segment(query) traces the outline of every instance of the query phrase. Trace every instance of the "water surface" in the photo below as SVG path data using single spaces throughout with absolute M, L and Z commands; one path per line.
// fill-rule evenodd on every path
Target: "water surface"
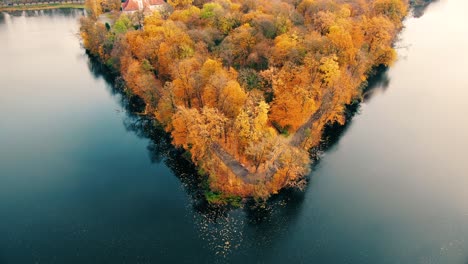
M 148 131 L 149 123 L 131 114 L 126 102 L 96 64 L 92 62 L 80 46 L 76 35 L 80 10 L 31 12 L 0 16 L 0 263 L 211 263 L 215 262 L 268 263 L 466 263 L 468 259 L 468 165 L 465 152 L 468 147 L 468 103 L 468 18 L 465 13 L 468 5 L 464 0 L 442 0 L 430 5 L 421 18 L 409 18 L 397 44 L 400 60 L 390 69 L 379 74 L 353 119 L 314 167 L 309 186 L 304 193 L 288 192 L 277 197 L 265 208 L 219 212 L 206 210 L 193 187 L 193 171 L 159 133 Z

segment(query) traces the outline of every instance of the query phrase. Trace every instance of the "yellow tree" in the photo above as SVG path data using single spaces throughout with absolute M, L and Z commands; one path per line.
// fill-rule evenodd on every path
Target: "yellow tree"
M 291 187 L 295 187 L 301 189 L 305 187 L 305 181 L 304 177 L 310 170 L 309 166 L 310 162 L 310 159 L 307 151 L 287 145 L 284 145 L 280 154 L 276 162 L 277 166 L 277 171 L 273 177 L 272 184 L 274 191 L 276 191 L 286 186 Z
M 275 43 L 272 54 L 271 60 L 274 65 L 282 65 L 286 62 L 292 59 L 292 54 L 296 49 L 298 45 L 298 36 L 294 34 L 282 34 L 284 35 L 277 36 L 275 39 Z
M 277 144 L 277 137 L 269 133 L 263 133 L 262 137 L 258 141 L 254 142 L 250 142 L 245 151 L 245 153 L 250 160 L 252 161 L 255 168 L 255 172 L 258 172 L 258 168 L 263 164 L 266 165 L 267 161 L 270 161 L 271 153 L 274 151 Z
M 190 109 L 183 107 L 179 107 L 172 120 L 173 131 L 172 132 L 173 141 L 174 145 L 182 147 L 190 152 L 192 157 L 192 161 L 197 164 L 198 162 L 210 157 L 213 147 L 213 143 L 222 140 L 225 130 L 226 117 L 216 109 L 204 107 L 201 112 L 194 108 Z
M 319 71 L 321 75 L 322 86 L 323 85 L 327 87 L 328 87 L 332 86 L 339 76 L 340 74 L 340 69 L 339 64 L 338 64 L 336 55 L 332 55 L 332 56 L 323 57 L 320 61 L 321 65 L 319 67 Z
M 396 24 L 400 24 L 407 12 L 407 2 L 402 0 L 375 0 L 374 3 L 373 8 L 376 15 L 382 15 L 386 16 Z
M 203 102 L 201 96 L 201 86 L 199 74 L 198 75 L 201 65 L 196 58 L 192 57 L 181 61 L 173 67 L 172 72 L 174 93 L 177 101 L 177 105 L 183 105 L 188 108 L 197 107 L 203 107 Z M 195 98 L 195 103 L 193 103 Z
M 161 96 L 157 106 L 157 111 L 155 111 L 155 115 L 157 119 L 165 128 L 168 132 L 173 129 L 172 118 L 175 113 L 176 113 L 177 109 L 176 102 L 176 98 L 173 91 L 173 84 L 170 82 L 166 82 L 164 87 L 161 92 Z
M 334 47 L 333 53 L 336 53 L 339 59 L 343 64 L 347 64 L 355 60 L 355 56 L 358 50 L 354 47 L 352 38 L 350 33 L 351 31 L 340 25 L 334 25 L 329 28 L 329 32 L 326 37 L 331 41 Z
M 98 18 L 102 13 L 102 0 L 86 0 L 85 2 L 85 6 L 88 11 L 93 19 L 95 20 L 99 19 Z
M 220 101 L 218 103 L 218 108 L 228 117 L 232 118 L 236 117 L 239 113 L 246 100 L 247 96 L 246 94 L 237 81 L 232 80 L 227 82 L 226 86 L 222 89 L 220 97 Z
M 251 142 L 257 142 L 262 136 L 266 132 L 273 134 L 269 129 L 267 122 L 268 122 L 268 114 L 269 106 L 263 101 L 257 102 L 247 102 L 244 107 L 236 118 L 234 122 L 234 126 L 241 144 L 240 145 L 241 151 Z M 252 99 L 249 97 L 248 101 Z
M 273 75 L 272 82 L 274 93 L 274 99 L 271 106 L 271 111 L 270 118 L 274 123 L 278 125 L 283 129 L 293 132 L 306 121 L 311 114 L 317 109 L 318 105 L 316 101 L 318 91 L 316 89 L 312 82 L 311 73 L 308 68 L 301 66 L 297 66 L 286 65 L 278 73 Z
M 181 9 L 185 7 L 190 6 L 192 4 L 193 0 L 167 0 L 168 3 L 173 7 L 177 9 Z
M 389 66 L 396 58 L 396 53 L 391 46 L 391 43 L 395 34 L 396 29 L 394 24 L 388 19 L 382 16 L 378 16 L 370 19 L 364 19 L 363 22 L 365 34 L 366 38 L 364 39 L 368 46 L 368 52 L 370 53 L 373 64 L 377 66 L 381 64 Z

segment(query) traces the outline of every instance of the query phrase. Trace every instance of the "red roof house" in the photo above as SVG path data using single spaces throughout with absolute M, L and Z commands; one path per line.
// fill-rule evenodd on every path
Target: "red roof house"
M 153 11 L 158 10 L 163 6 L 165 5 L 165 1 L 163 0 L 126 0 L 122 5 L 122 11 L 125 12 L 132 13 L 138 11 L 149 12 Z

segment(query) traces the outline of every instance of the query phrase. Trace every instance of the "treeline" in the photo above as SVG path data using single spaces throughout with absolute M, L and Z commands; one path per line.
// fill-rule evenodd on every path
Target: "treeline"
M 85 47 L 117 73 L 122 75 L 130 91 L 146 102 L 146 113 L 155 116 L 172 136 L 174 145 L 184 148 L 203 174 L 208 175 L 210 188 L 215 192 L 229 195 L 267 197 L 285 187 L 295 186 L 302 187 L 310 162 L 307 149 L 319 143 L 324 126 L 331 122 L 344 123 L 344 106 L 361 97 L 361 88 L 371 70 L 378 65 L 390 65 L 397 55 L 391 45 L 401 28 L 408 4 L 405 0 L 223 0 L 168 0 L 169 8 L 144 17 L 139 12 L 132 15 L 121 14 L 112 26 L 100 23 L 97 18 L 108 3 L 88 0 L 90 15 L 81 21 L 81 33 Z M 238 174 L 226 157 L 232 157 L 249 172 L 247 176 Z
M 70 3 L 78 3 L 82 4 L 86 1 L 82 0 L 1 0 L 0 2 L 0 6 L 13 6 L 22 5 L 41 4 L 54 4 L 63 3 L 61 4 Z

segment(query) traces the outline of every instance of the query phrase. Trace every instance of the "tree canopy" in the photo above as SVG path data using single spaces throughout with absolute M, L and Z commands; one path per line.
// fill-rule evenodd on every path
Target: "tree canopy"
M 122 14 L 109 29 L 96 19 L 104 9 L 113 8 L 113 1 L 103 4 L 97 0 L 88 0 L 87 4 L 92 15 L 82 19 L 81 29 L 84 45 L 92 55 L 97 56 L 116 73 L 123 77 L 130 92 L 142 98 L 146 104 L 146 113 L 155 116 L 172 136 L 174 145 L 190 152 L 192 160 L 209 175 L 210 187 L 215 191 L 242 196 L 265 197 L 287 186 L 303 186 L 303 177 L 308 171 L 310 161 L 306 150 L 319 142 L 324 126 L 331 122 L 344 122 L 345 105 L 360 97 L 362 84 L 373 69 L 380 65 L 389 66 L 397 58 L 392 43 L 402 26 L 402 20 L 407 12 L 407 0 L 222 0 L 169 0 L 172 12 L 156 12 L 146 15 L 140 28 L 138 13 L 133 15 Z M 226 160 L 228 156 L 248 171 L 248 177 L 238 174 Z M 295 136 L 303 139 L 300 144 L 292 143 Z

